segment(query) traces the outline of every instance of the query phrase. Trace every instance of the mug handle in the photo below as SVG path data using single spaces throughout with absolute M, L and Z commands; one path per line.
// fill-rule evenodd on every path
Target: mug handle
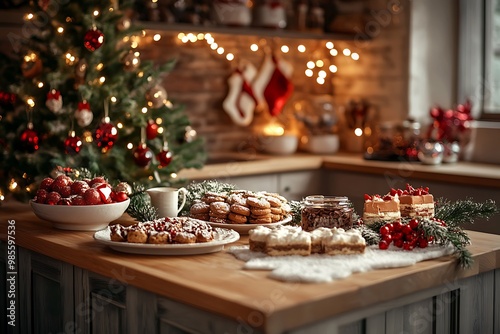
M 177 213 L 179 213 L 183 208 L 186 202 L 188 190 L 183 187 L 182 187 L 178 189 L 179 194 L 183 195 L 182 196 L 182 201 L 178 209 Z

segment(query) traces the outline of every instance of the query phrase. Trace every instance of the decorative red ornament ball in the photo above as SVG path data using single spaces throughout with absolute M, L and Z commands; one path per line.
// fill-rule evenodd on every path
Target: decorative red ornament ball
M 166 167 L 171 163 L 172 159 L 172 152 L 170 152 L 170 151 L 165 149 L 158 153 L 156 157 L 161 167 Z
M 98 147 L 104 149 L 111 149 L 114 144 L 118 138 L 118 133 L 117 129 L 113 124 L 104 122 L 105 123 L 101 123 L 94 133 L 94 139 Z
M 99 30 L 95 28 L 92 29 L 88 31 L 87 31 L 84 37 L 84 45 L 86 49 L 90 51 L 94 51 L 101 47 L 104 41 L 104 34 Z
M 139 167 L 147 167 L 150 163 L 153 157 L 153 153 L 145 144 L 141 144 L 135 149 L 133 153 L 134 161 Z
M 147 125 L 146 128 L 146 135 L 148 140 L 151 140 L 156 138 L 158 134 L 158 130 L 159 126 L 152 120 L 149 120 Z
M 82 140 L 77 136 L 68 136 L 65 141 L 64 143 L 65 149 L 65 153 L 68 154 L 75 154 L 79 153 L 83 144 Z
M 122 202 L 128 199 L 129 198 L 126 192 L 120 191 L 121 192 L 116 192 L 114 196 L 114 200 L 117 202 Z
M 30 153 L 32 153 L 39 149 L 39 137 L 36 131 L 32 130 L 33 129 L 28 128 L 21 133 L 20 140 L 22 144 L 24 150 Z

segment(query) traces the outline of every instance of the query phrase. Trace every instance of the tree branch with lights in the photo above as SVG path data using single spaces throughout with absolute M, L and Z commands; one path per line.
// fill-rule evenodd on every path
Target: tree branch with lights
M 53 7 L 47 1 L 33 1 L 26 15 L 23 32 L 31 31 L 29 36 L 19 35 L 11 36 L 19 71 L 9 76 L 11 83 L 4 93 L 17 97 L 8 107 L 0 106 L 0 144 L 4 148 L 0 166 L 2 178 L 1 190 L 12 193 L 18 200 L 32 197 L 37 183 L 57 166 L 88 168 L 92 173 L 106 175 L 107 179 L 141 183 L 145 185 L 172 184 L 177 181 L 170 176 L 184 168 L 201 168 L 207 158 L 203 141 L 192 127 L 183 107 L 175 105 L 170 101 L 162 84 L 163 77 L 175 67 L 175 60 L 160 64 L 141 59 L 140 48 L 148 39 L 148 33 L 137 27 L 125 13 L 133 5 L 133 1 L 115 2 L 100 0 L 91 2 L 70 2 Z

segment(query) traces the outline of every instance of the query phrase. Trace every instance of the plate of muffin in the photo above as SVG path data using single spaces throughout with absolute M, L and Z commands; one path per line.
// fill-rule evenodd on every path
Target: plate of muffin
M 237 241 L 240 237 L 239 233 L 231 229 L 214 227 L 206 222 L 188 217 L 166 217 L 151 221 L 138 223 L 128 226 L 118 224 L 110 225 L 105 229 L 95 232 L 94 239 L 98 242 L 118 251 L 127 253 L 153 255 L 187 255 L 211 253 L 221 251 L 225 245 Z
M 203 197 L 193 202 L 189 211 L 189 217 L 208 222 L 212 227 L 221 228 L 228 228 L 236 231 L 241 234 L 248 234 L 250 230 L 259 226 L 275 226 L 284 224 L 290 222 L 292 218 L 290 206 L 285 198 L 279 194 L 266 192 L 255 192 L 244 190 L 233 190 L 228 194 L 224 194 L 213 192 L 206 192 Z

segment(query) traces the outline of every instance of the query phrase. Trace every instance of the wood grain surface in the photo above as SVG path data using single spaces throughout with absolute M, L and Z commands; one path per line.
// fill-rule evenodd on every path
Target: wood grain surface
M 250 271 L 242 269 L 243 263 L 224 251 L 218 253 L 190 256 L 154 256 L 125 254 L 114 251 L 93 241 L 93 232 L 78 232 L 58 230 L 35 216 L 28 205 L 15 202 L 9 202 L 0 207 L 0 239 L 6 240 L 8 220 L 15 220 L 17 245 L 73 265 L 180 302 L 260 327 L 270 332 L 280 332 L 344 313 L 369 307 L 420 291 L 441 285 L 459 278 L 468 277 L 495 269 L 500 267 L 500 235 L 495 235 L 469 231 L 473 243 L 469 248 L 475 260 L 472 268 L 465 270 L 458 268 L 453 257 L 447 257 L 421 262 L 411 267 L 381 270 L 364 273 L 357 273 L 345 279 L 330 283 L 310 284 L 287 283 L 269 279 L 266 271 Z M 131 218 L 125 215 L 116 222 L 131 223 Z M 245 244 L 248 238 L 243 236 L 236 244 Z

